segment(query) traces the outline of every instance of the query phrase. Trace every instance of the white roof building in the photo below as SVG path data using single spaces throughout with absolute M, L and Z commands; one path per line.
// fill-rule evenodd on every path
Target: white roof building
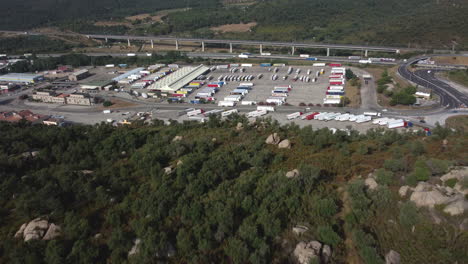
M 210 69 L 204 65 L 200 65 L 195 67 L 185 67 L 181 68 L 173 73 L 159 80 L 148 87 L 147 89 L 152 90 L 159 90 L 169 92 L 173 92 L 178 90 L 183 87 L 190 82 L 200 75 L 204 73 Z

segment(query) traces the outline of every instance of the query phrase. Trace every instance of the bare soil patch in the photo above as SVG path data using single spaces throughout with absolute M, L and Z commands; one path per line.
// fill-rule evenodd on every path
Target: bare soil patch
M 228 24 L 210 28 L 211 30 L 216 31 L 223 33 L 230 32 L 247 32 L 253 27 L 257 25 L 257 23 L 255 22 L 250 22 L 252 23 L 242 24 L 244 23 L 238 24 Z
M 435 56 L 431 58 L 438 64 L 447 64 L 464 65 L 468 65 L 468 56 Z

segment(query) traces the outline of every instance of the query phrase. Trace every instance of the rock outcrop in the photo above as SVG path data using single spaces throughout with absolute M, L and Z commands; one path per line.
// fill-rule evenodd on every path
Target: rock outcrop
M 50 223 L 46 220 L 40 218 L 36 218 L 28 223 L 24 223 L 20 228 L 14 235 L 15 238 L 23 238 L 25 242 L 31 240 L 39 240 L 37 239 L 49 240 L 53 239 L 61 235 L 61 231 L 60 227 L 52 223 Z
M 437 205 L 445 205 L 443 211 L 451 215 L 458 215 L 462 214 L 468 210 L 468 202 L 465 198 L 464 194 L 459 192 L 454 188 L 446 187 L 437 185 L 433 185 L 429 183 L 424 182 L 420 182 L 416 187 L 410 197 L 410 200 L 414 202 L 418 207 L 426 207 L 433 208 Z
M 302 235 L 304 233 L 308 231 L 308 228 L 304 226 L 294 226 L 292 230 L 294 234 L 298 235 Z
M 273 133 L 275 134 L 270 134 L 266 140 L 265 143 L 268 144 L 272 144 L 276 145 L 280 143 L 280 138 L 277 133 Z
M 239 122 L 238 124 L 237 122 L 236 129 L 238 131 L 239 131 L 243 130 L 244 126 L 243 127 L 243 123 Z
M 47 231 L 42 239 L 45 240 L 50 240 L 54 239 L 59 236 L 60 236 L 61 232 L 61 228 L 53 223 L 51 223 Z
M 322 263 L 327 263 L 330 261 L 332 253 L 331 247 L 327 245 L 323 245 L 317 241 L 312 241 L 308 243 L 304 242 L 299 242 L 296 246 L 294 250 L 293 254 L 299 264 L 308 264 L 314 259 L 318 259 Z
M 287 172 L 285 176 L 288 178 L 292 178 L 296 177 L 300 175 L 300 173 L 298 169 L 293 169 L 295 170 L 289 171 Z
M 138 253 L 139 251 L 139 244 L 141 243 L 141 239 L 138 238 L 134 240 L 134 244 L 131 249 L 128 253 L 128 255 L 129 257 Z
M 179 136 L 175 136 L 172 141 L 173 142 L 181 141 L 183 138 L 184 137 L 177 135 Z
M 400 254 L 397 252 L 393 250 L 390 250 L 389 253 L 386 254 L 385 259 L 385 263 L 388 264 L 400 264 L 401 260 Z
M 373 190 L 377 189 L 378 185 L 374 178 L 367 178 L 365 181 L 365 185 L 371 190 Z
M 291 144 L 289 140 L 287 139 L 286 139 L 282 141 L 278 144 L 278 148 L 285 148 L 289 149 L 291 148 Z
M 407 192 L 411 189 L 410 188 L 409 186 L 401 186 L 399 190 L 399 193 L 400 197 L 404 197 L 409 193 Z

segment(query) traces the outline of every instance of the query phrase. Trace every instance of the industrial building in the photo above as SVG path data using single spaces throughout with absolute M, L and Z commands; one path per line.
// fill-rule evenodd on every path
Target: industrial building
M 83 105 L 90 106 L 91 104 L 91 99 L 89 95 L 87 94 L 70 94 L 66 99 L 66 103 L 68 104 L 79 105 Z
M 112 79 L 113 81 L 118 82 L 130 76 L 131 75 L 141 73 L 139 72 L 145 70 L 145 68 L 143 68 L 139 67 L 141 68 L 136 68 L 127 72 L 116 77 Z
M 197 77 L 203 74 L 209 70 L 209 68 L 203 65 L 200 65 L 196 67 L 184 67 L 169 75 L 159 80 L 153 84 L 148 87 L 148 90 L 157 90 L 165 92 L 175 92 L 189 83 Z
M 68 77 L 70 81 L 75 81 L 75 82 L 86 78 L 91 75 L 87 69 L 83 69 L 83 70 L 78 71 L 71 74 Z
M 80 84 L 80 88 L 83 90 L 87 90 L 88 91 L 93 90 L 97 91 L 98 90 L 103 90 L 105 86 L 111 85 L 116 81 L 110 80 L 96 80 L 96 81 L 85 83 Z
M 33 100 L 41 101 L 42 102 L 47 103 L 51 103 L 66 104 L 65 98 L 66 96 L 62 94 L 58 95 L 57 95 L 53 92 L 42 92 L 38 91 L 32 95 Z
M 35 83 L 44 79 L 43 75 L 36 74 L 22 73 L 11 73 L 0 76 L 0 82 L 20 83 L 24 83 L 27 84 L 31 83 Z

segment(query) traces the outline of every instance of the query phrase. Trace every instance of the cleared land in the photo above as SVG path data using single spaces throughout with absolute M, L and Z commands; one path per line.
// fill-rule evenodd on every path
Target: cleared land
M 230 32 L 247 32 L 253 27 L 257 25 L 257 23 L 255 22 L 250 22 L 252 23 L 242 24 L 244 23 L 236 24 L 228 24 L 210 28 L 211 30 L 223 33 Z
M 446 119 L 445 123 L 447 127 L 452 128 L 459 130 L 468 131 L 468 115 L 460 115 L 458 116 L 453 116 Z
M 468 65 L 468 56 L 436 56 L 431 58 L 438 64 L 449 64 L 464 65 Z

